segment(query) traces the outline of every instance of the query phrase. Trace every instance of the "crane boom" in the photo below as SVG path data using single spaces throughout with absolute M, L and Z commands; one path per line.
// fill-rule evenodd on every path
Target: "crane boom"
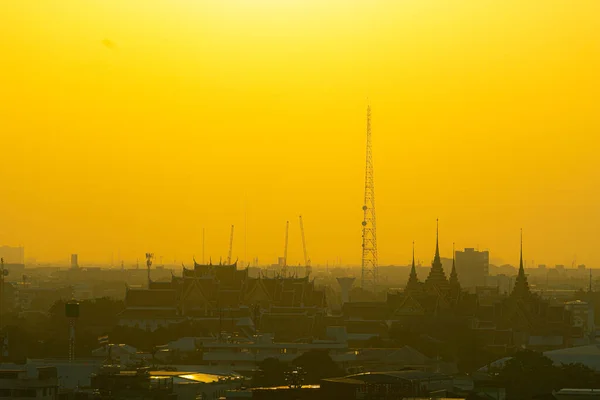
M 231 225 L 230 240 L 229 245 L 229 249 L 227 263 L 229 265 L 231 265 L 232 251 L 233 244 L 234 230 L 234 225 Z
M 285 275 L 287 271 L 287 259 L 288 247 L 289 227 L 289 221 L 287 221 L 286 224 L 285 243 L 284 251 L 283 264 L 283 273 L 285 277 Z
M 303 248 L 304 257 L 306 272 L 306 276 L 309 276 L 312 271 L 311 266 L 311 262 L 308 256 L 306 245 L 305 235 L 302 216 L 300 214 L 299 219 L 299 221 L 301 233 Z

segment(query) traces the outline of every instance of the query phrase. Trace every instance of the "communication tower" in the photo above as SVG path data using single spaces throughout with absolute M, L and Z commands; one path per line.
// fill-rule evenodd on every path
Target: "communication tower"
M 146 260 L 147 272 L 148 288 L 150 288 L 151 280 L 150 272 L 152 264 L 152 260 L 154 257 L 154 253 L 146 253 Z
M 365 184 L 364 200 L 363 207 L 362 236 L 362 258 L 361 287 L 364 289 L 370 289 L 374 291 L 377 285 L 378 277 L 378 259 L 376 229 L 375 198 L 374 187 L 372 149 L 371 136 L 371 110 L 369 105 L 367 111 L 367 132 L 366 155 Z

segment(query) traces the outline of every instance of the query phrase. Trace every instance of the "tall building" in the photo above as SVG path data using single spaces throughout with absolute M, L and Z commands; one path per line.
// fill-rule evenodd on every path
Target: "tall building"
M 489 275 L 489 251 L 478 251 L 473 248 L 465 248 L 464 251 L 455 251 L 455 258 L 456 268 L 461 285 L 466 288 L 472 288 L 478 286 L 485 286 L 487 283 L 487 278 Z
M 78 268 L 78 255 L 76 254 L 71 254 L 71 268 L 75 269 Z
M 6 264 L 24 264 L 24 247 L 20 246 L 18 247 L 4 246 L 0 246 L 0 258 L 3 258 Z

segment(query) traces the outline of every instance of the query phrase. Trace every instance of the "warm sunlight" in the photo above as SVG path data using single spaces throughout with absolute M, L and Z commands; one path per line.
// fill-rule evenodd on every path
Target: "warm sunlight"
M 0 174 L 6 187 L 2 196 L 0 240 L 26 246 L 31 256 L 54 259 L 78 248 L 92 259 L 105 260 L 120 249 L 129 261 L 149 247 L 187 259 L 199 251 L 201 227 L 207 228 L 206 250 L 216 257 L 227 252 L 229 224 L 247 225 L 247 256 L 273 261 L 281 252 L 284 222 L 301 212 L 311 226 L 313 260 L 320 263 L 339 257 L 352 264 L 360 263 L 360 241 L 366 98 L 373 104 L 373 144 L 381 263 L 407 262 L 412 240 L 418 241 L 417 256 L 427 261 L 431 256 L 435 218 L 442 220 L 442 251 L 449 255 L 452 243 L 494 248 L 496 258 L 514 262 L 517 228 L 532 232 L 528 246 L 538 261 L 571 263 L 573 259 L 600 262 L 600 254 L 592 243 L 599 221 L 600 181 L 594 162 L 599 120 L 592 105 L 599 87 L 599 1 L 582 1 L 488 2 L 394 1 L 279 1 L 261 0 L 128 2 L 63 0 L 40 3 L 28 1 L 2 3 L 0 30 L 5 40 L 1 80 L 5 102 L 0 109 L 3 125 L 4 164 Z M 290 233 L 290 259 L 301 261 L 297 230 Z

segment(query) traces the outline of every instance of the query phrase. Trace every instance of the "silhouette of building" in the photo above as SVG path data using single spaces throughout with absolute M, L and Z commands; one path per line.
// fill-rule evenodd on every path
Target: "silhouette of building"
M 71 254 L 71 268 L 75 269 L 79 267 L 78 260 L 78 254 Z
M 148 289 L 127 289 L 125 301 L 127 307 L 120 315 L 120 324 L 152 330 L 188 319 L 202 320 L 208 332 L 219 333 L 223 330 L 241 330 L 250 335 L 255 328 L 273 333 L 279 341 L 300 336 L 310 337 L 317 322 L 326 311 L 325 290 L 315 288 L 314 280 L 305 277 L 285 276 L 279 275 L 273 278 L 267 278 L 261 274 L 256 278 L 248 276 L 248 268 L 237 270 L 237 263 L 230 265 L 197 264 L 194 260 L 194 269 L 183 268 L 181 277 L 173 276 L 171 281 L 163 282 L 150 281 Z
M 473 248 L 465 248 L 464 251 L 456 251 L 455 255 L 457 272 L 460 276 L 460 280 L 463 287 L 468 288 L 473 288 L 479 286 L 484 286 L 488 284 L 487 279 L 489 275 L 489 251 L 478 251 Z
M 521 245 L 519 270 L 512 290 L 507 297 L 499 296 L 494 299 L 490 299 L 484 304 L 480 301 L 477 317 L 477 327 L 481 330 L 481 334 L 490 337 L 489 349 L 502 349 L 507 350 L 512 347 L 522 347 L 542 351 L 565 347 L 569 346 L 571 339 L 571 319 L 570 312 L 561 301 L 545 300 L 538 295 L 531 292 L 524 268 L 522 243 Z

